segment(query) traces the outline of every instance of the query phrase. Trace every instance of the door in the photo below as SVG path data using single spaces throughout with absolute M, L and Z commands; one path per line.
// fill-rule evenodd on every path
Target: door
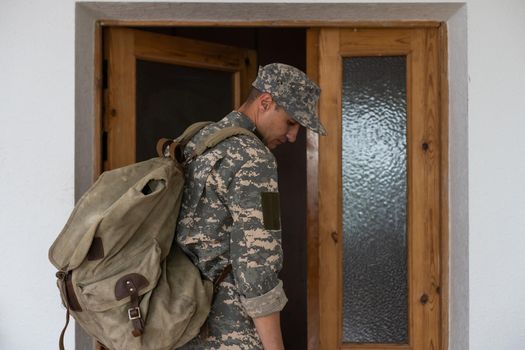
M 442 155 L 440 111 L 440 66 L 437 28 L 385 29 L 367 29 L 322 28 L 309 30 L 307 37 L 307 72 L 321 87 L 320 116 L 329 136 L 318 138 L 309 132 L 307 145 L 308 197 L 307 223 L 308 291 L 308 349 L 409 349 L 413 350 L 442 349 L 441 338 L 442 283 L 441 170 Z M 104 169 L 110 169 L 147 158 L 159 136 L 173 137 L 193 121 L 219 119 L 242 101 L 256 74 L 256 54 L 251 50 L 124 28 L 107 28 L 105 32 L 104 55 L 107 61 L 108 82 L 105 91 L 104 127 L 107 155 L 104 160 Z
M 104 89 L 103 147 L 102 170 L 108 170 L 120 167 L 157 156 L 155 149 L 157 140 L 162 137 L 174 138 L 192 123 L 207 120 L 216 121 L 237 107 L 247 96 L 257 72 L 257 59 L 255 51 L 246 49 L 122 27 L 110 27 L 104 30 L 104 57 L 107 80 L 107 85 Z M 101 344 L 97 344 L 96 349 L 104 349 Z
M 440 90 L 438 28 L 382 29 L 325 28 L 309 31 L 308 42 L 309 74 L 318 81 L 322 91 L 319 106 L 320 117 L 327 130 L 327 137 L 309 137 L 310 143 L 319 153 L 309 152 L 309 226 L 309 288 L 309 349 L 362 349 L 389 350 L 393 349 L 430 350 L 441 349 L 441 204 Z
M 105 155 L 103 161 L 104 170 L 112 169 L 130 164 L 156 156 L 155 149 L 156 140 L 162 137 L 175 138 L 188 126 L 196 121 L 209 120 L 216 121 L 240 105 L 249 92 L 251 82 L 256 78 L 257 62 L 255 51 L 246 49 L 122 27 L 108 27 L 104 34 L 104 54 L 107 65 L 107 88 L 104 93 L 104 129 Z

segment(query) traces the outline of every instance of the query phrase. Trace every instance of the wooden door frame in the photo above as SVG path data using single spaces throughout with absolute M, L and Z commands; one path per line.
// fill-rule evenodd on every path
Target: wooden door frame
M 101 91 L 97 91 L 97 97 L 102 93 L 104 114 L 101 124 L 105 136 L 99 142 L 98 146 L 105 149 L 104 159 L 100 159 L 101 152 L 97 152 L 96 165 L 97 169 L 108 170 L 136 163 L 136 137 L 137 113 L 135 104 L 136 84 L 136 65 L 138 60 L 197 68 L 229 73 L 231 77 L 232 91 L 231 108 L 238 108 L 248 96 L 252 83 L 257 74 L 256 55 L 255 50 L 214 43 L 177 36 L 173 36 L 120 26 L 106 26 L 103 35 L 103 45 L 104 67 L 107 81 Z
M 450 172 L 448 154 L 449 118 L 447 33 L 451 32 L 447 24 L 453 22 L 456 15 L 464 10 L 462 4 L 369 4 L 229 4 L 153 3 L 149 4 L 117 3 L 76 3 L 76 120 L 75 199 L 79 198 L 97 176 L 101 168 L 100 158 L 102 107 L 102 27 L 106 25 L 121 26 L 198 26 L 259 27 L 263 26 L 284 27 L 360 27 L 400 28 L 433 26 L 440 27 L 440 50 L 442 59 L 441 72 L 441 135 L 443 144 L 441 165 L 442 193 L 442 264 L 443 278 L 442 339 L 443 349 L 447 349 L 449 341 L 449 273 L 449 190 Z M 318 140 L 315 134 L 307 133 L 308 202 L 307 207 L 308 228 L 307 233 L 309 257 L 317 256 L 318 242 L 317 230 L 318 224 L 316 217 L 318 198 L 317 169 L 318 161 Z M 316 276 L 318 268 L 318 260 L 308 258 L 308 349 L 317 349 L 319 340 L 318 307 L 315 302 L 318 291 Z M 77 326 L 77 349 L 91 349 L 92 345 Z M 315 59 L 315 53 L 308 52 L 309 59 Z M 308 67 L 309 73 L 316 79 L 312 67 Z M 469 341 L 458 337 L 458 343 L 464 343 Z M 466 323 L 458 326 L 468 326 L 468 318 Z M 455 304 L 461 303 L 461 297 Z

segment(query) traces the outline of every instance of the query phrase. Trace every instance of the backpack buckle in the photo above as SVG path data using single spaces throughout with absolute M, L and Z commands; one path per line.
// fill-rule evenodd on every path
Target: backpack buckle
M 141 314 L 140 309 L 139 307 L 128 308 L 128 316 L 130 320 L 140 319 L 141 318 Z

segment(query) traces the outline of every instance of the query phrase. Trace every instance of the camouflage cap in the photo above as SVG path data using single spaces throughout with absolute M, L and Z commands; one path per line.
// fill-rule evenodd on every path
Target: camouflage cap
M 322 135 L 326 135 L 326 132 L 317 115 L 316 108 L 320 93 L 320 88 L 307 77 L 305 73 L 295 67 L 280 63 L 274 63 L 264 66 L 260 66 L 258 75 L 252 86 L 260 91 L 269 93 L 277 104 L 285 109 L 290 116 L 301 125 L 313 131 Z

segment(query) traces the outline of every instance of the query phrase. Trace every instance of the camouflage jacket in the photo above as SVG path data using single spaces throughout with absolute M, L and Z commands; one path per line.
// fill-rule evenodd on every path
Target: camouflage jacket
M 240 135 L 229 138 L 191 162 L 186 167 L 186 183 L 177 230 L 177 242 L 206 277 L 213 281 L 228 264 L 232 264 L 232 272 L 221 284 L 214 301 L 208 322 L 208 334 L 202 334 L 184 348 L 193 349 L 218 349 L 224 346 L 231 346 L 242 349 L 255 349 L 262 348 L 251 318 L 264 316 L 281 310 L 287 301 L 281 282 L 277 275 L 282 266 L 281 234 L 278 201 L 277 167 L 274 156 L 262 142 L 252 136 Z M 231 126 L 239 126 L 254 132 L 256 126 L 242 113 L 233 111 L 220 121 L 206 127 L 187 144 L 185 150 L 186 156 L 214 130 Z

